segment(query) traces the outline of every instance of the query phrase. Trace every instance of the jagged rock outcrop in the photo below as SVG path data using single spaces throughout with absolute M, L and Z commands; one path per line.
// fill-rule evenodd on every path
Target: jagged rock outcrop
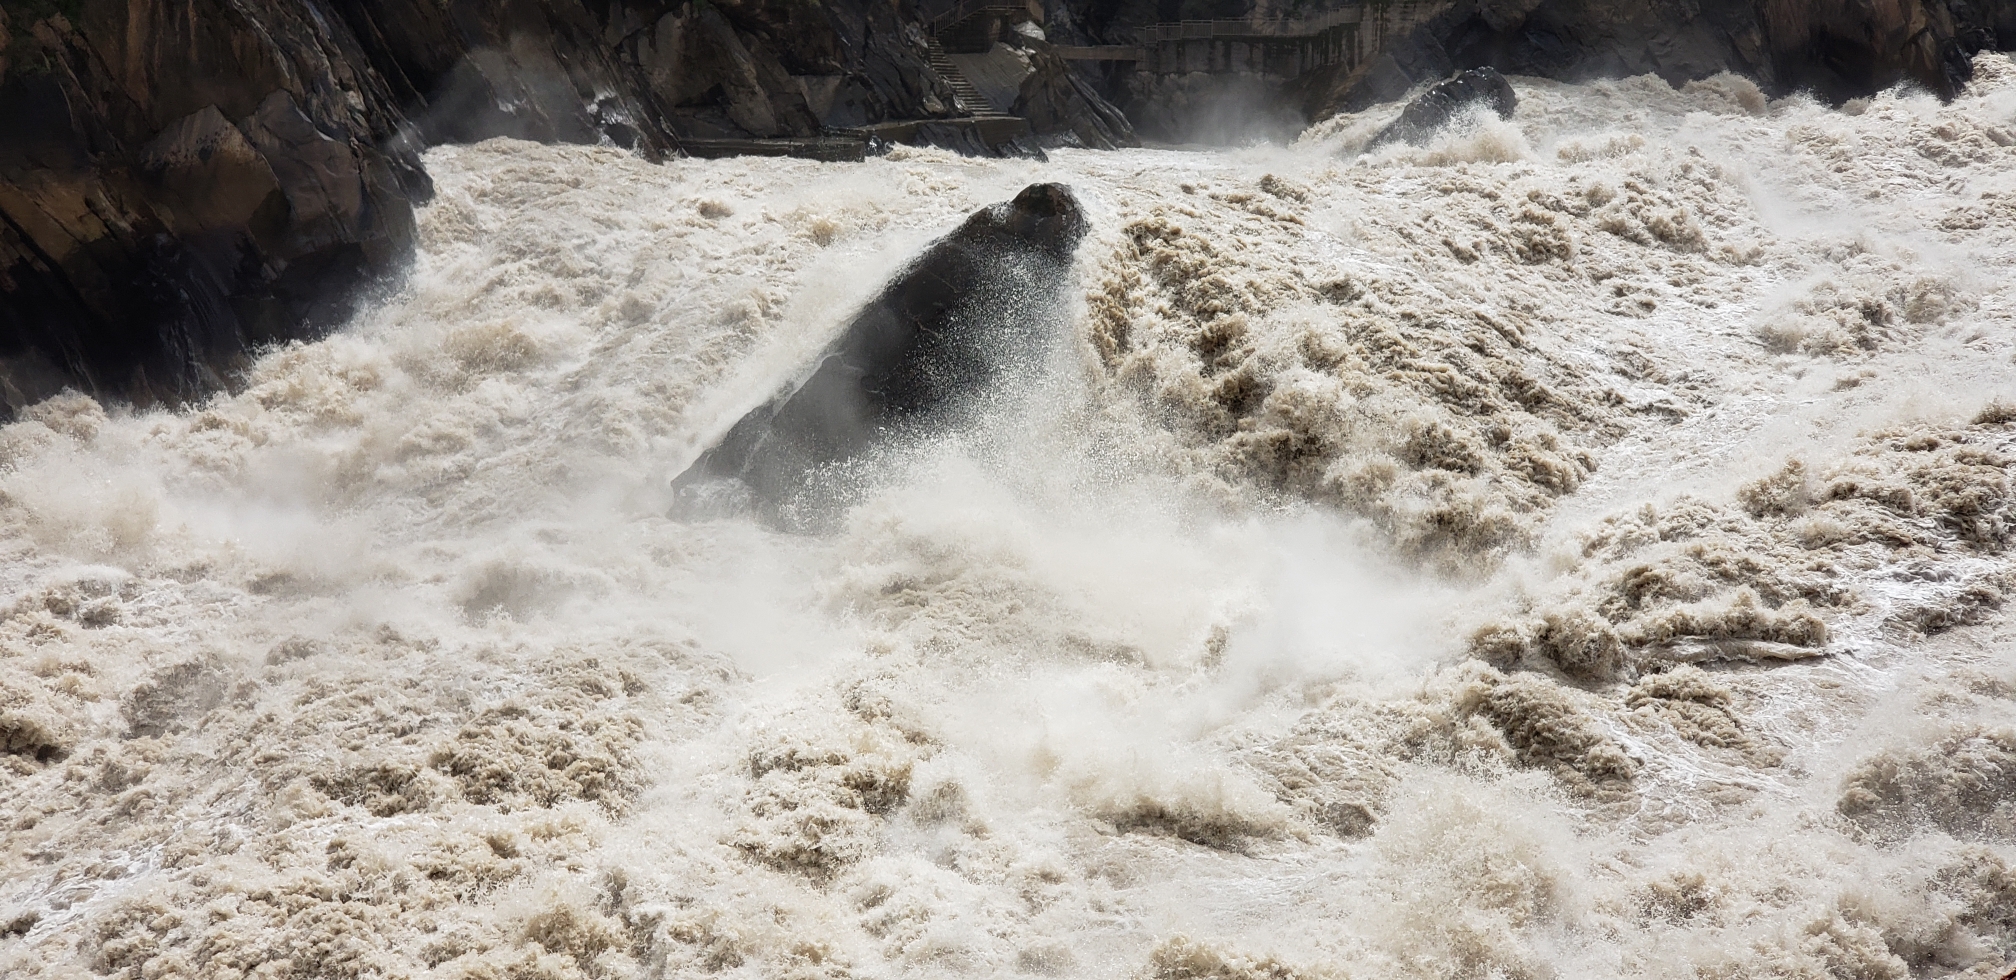
M 1140 145 L 1132 125 L 1124 113 L 1102 97 L 1093 84 L 1070 65 L 1046 39 L 1011 30 L 1002 42 L 1024 54 L 1031 69 L 1023 81 L 1010 113 L 1025 118 L 1041 141 L 1052 146 L 1068 145 L 1104 149 Z
M 1591 0 L 1454 0 L 1410 31 L 1394 39 L 1367 65 L 1318 73 L 1300 81 L 1298 90 L 1312 119 L 1400 98 L 1413 86 L 1463 68 L 1489 65 L 1504 72 L 1571 80 L 1653 73 L 1675 84 L 1725 71 L 1746 75 L 1775 96 L 1806 89 L 1833 101 L 1866 95 L 1900 82 L 1913 82 L 1948 98 L 1971 76 L 1971 55 L 1985 49 L 2016 49 L 2016 2 L 1993 0 L 1654 0 L 1637 4 L 1614 4 Z
M 302 334 L 344 316 L 350 294 L 362 281 L 396 266 L 412 245 L 412 202 L 431 192 L 392 96 L 346 31 L 322 21 L 306 4 L 256 4 L 219 0 L 134 0 L 124 3 L 23 3 L 0 8 L 0 392 L 10 409 L 68 384 L 148 401 L 181 397 L 216 385 L 247 346 Z
M 337 7 L 429 142 L 457 142 L 501 134 L 545 141 L 611 141 L 656 155 L 676 149 L 681 139 L 803 137 L 829 126 L 856 126 L 885 120 L 939 117 L 954 113 L 951 89 L 930 67 L 928 45 L 916 22 L 896 4 L 847 2 L 817 4 L 786 0 L 613 0 L 607 3 L 555 0 L 337 0 Z
M 1041 363 L 1055 304 L 1067 290 L 1070 259 L 1086 229 L 1085 217 L 1070 187 L 1047 183 L 1028 186 L 1012 200 L 982 209 L 915 259 L 856 316 L 842 335 L 819 354 L 802 380 L 746 414 L 673 483 L 683 515 L 698 516 L 746 505 L 779 526 L 816 527 L 846 493 L 852 475 L 839 466 L 873 446 L 949 420 L 947 416 L 986 398 L 1002 379 Z

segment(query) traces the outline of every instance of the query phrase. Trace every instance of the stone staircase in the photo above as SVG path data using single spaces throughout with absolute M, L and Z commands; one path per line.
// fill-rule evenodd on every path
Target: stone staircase
M 999 115 L 1001 110 L 988 101 L 949 57 L 937 39 L 933 37 L 929 41 L 930 67 L 948 82 L 954 93 L 957 106 L 961 111 L 973 116 L 988 116 Z

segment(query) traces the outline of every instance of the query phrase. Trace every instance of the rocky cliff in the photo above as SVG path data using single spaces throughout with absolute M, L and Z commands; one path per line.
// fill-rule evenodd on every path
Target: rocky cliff
M 1010 110 L 1014 115 L 1027 119 L 1033 131 L 1048 145 L 1108 149 L 1140 145 L 1132 124 L 1126 115 L 1102 96 L 1088 74 L 1072 67 L 1040 33 L 1009 32 L 1001 46 L 1014 50 L 1028 66 Z
M 1913 82 L 1948 99 L 1970 78 L 1972 55 L 1984 49 L 2006 50 L 2016 46 L 2016 4 L 2005 0 L 1650 0 L 1630 5 L 1592 0 L 1452 0 L 1416 28 L 1395 39 L 1368 65 L 1304 79 L 1298 91 L 1314 118 L 1395 98 L 1419 82 L 1445 77 L 1453 70 L 1487 65 L 1505 72 L 1569 80 L 1653 73 L 1676 83 L 1725 71 L 1746 75 L 1774 96 L 1805 89 L 1834 102 L 1865 95 L 1901 82 Z
M 262 343 L 313 335 L 345 316 L 360 284 L 397 268 L 411 247 L 413 206 L 431 193 L 417 156 L 424 145 L 507 135 L 546 141 L 613 142 L 658 158 L 695 139 L 801 136 L 832 128 L 958 114 L 951 87 L 934 69 L 916 11 L 900 0 L 80 0 L 7 0 L 0 8 L 0 397 L 5 411 L 68 385 L 145 402 L 179 400 L 222 383 L 245 351 Z
M 1967 81 L 1971 56 L 1982 49 L 2016 49 L 2016 3 L 2011 0 L 1647 0 L 1634 4 L 1601 0 L 1388 0 L 1374 3 L 1367 21 L 1401 26 L 1376 40 L 1379 50 L 1368 62 L 1320 70 L 1298 78 L 1109 71 L 1107 92 L 1144 131 L 1166 139 L 1208 138 L 1213 131 L 1252 132 L 1252 121 L 1284 110 L 1305 121 L 1400 98 L 1415 86 L 1472 66 L 1564 80 L 1655 73 L 1677 83 L 1726 71 L 1747 75 L 1773 96 L 1804 89 L 1836 102 L 1908 80 L 1948 98 Z M 1078 44 L 1136 44 L 1150 24 L 1190 18 L 1310 18 L 1342 5 L 1332 0 L 1064 0 L 1051 8 L 1051 34 Z M 1224 125 L 1198 125 L 1213 110 L 1236 117 Z
M 223 0 L 135 0 L 129 3 L 9 3 L 0 10 L 0 360 L 10 406 L 67 383 L 148 400 L 176 397 L 215 383 L 246 346 L 285 336 L 341 316 L 347 295 L 364 279 L 395 264 L 411 245 L 411 203 L 430 193 L 391 92 L 369 68 L 353 38 L 306 4 L 239 4 Z
M 464 141 L 500 133 L 547 141 L 592 141 L 602 137 L 655 154 L 671 151 L 684 139 L 807 136 L 826 126 L 856 126 L 887 120 L 954 115 L 952 87 L 931 67 L 927 42 L 914 9 L 896 2 L 773 0 L 336 0 L 333 4 L 428 142 Z
M 222 384 L 249 348 L 314 334 L 345 317 L 361 285 L 398 268 L 412 243 L 412 208 L 431 192 L 418 155 L 427 144 L 508 135 L 547 141 L 612 142 L 658 158 L 700 141 L 798 137 L 897 120 L 941 120 L 972 111 L 935 67 L 920 11 L 909 0 L 5 0 L 0 3 L 0 414 L 68 385 L 145 402 L 179 400 Z M 1050 142 L 1105 147 L 1134 142 L 1129 121 L 1104 100 L 1133 98 L 1129 111 L 1171 133 L 1195 125 L 1199 105 L 1233 106 L 1240 125 L 1285 112 L 1299 120 L 1396 97 L 1417 84 L 1472 65 L 1561 78 L 1654 71 L 1675 81 L 1732 69 L 1776 92 L 1806 87 L 1839 99 L 1908 79 L 1947 95 L 1965 80 L 1972 51 L 2016 46 L 2016 0 L 1652 0 L 1636 5 L 1577 0 L 1440 0 L 1403 6 L 1413 12 L 1370 63 L 1264 84 L 1230 102 L 1189 76 L 1140 77 L 1109 66 L 1103 88 L 1034 35 L 1003 35 L 1030 67 L 1010 106 Z M 1146 24 L 1188 17 L 1311 15 L 1325 4 L 1257 0 L 1052 0 L 1046 27 L 1058 43 L 1132 43 Z

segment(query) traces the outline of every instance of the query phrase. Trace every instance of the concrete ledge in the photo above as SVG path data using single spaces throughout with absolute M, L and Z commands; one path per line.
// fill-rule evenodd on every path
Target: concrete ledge
M 1023 117 L 1003 116 L 979 116 L 936 119 L 895 121 L 876 124 L 853 131 L 894 143 L 913 143 L 926 127 L 943 127 L 973 131 L 981 140 L 989 145 L 1004 143 L 1031 134 L 1031 129 Z
M 859 162 L 866 158 L 866 139 L 847 136 L 837 137 L 767 139 L 684 139 L 680 145 L 688 156 L 705 159 L 716 159 L 735 156 L 795 157 L 830 162 Z
M 1106 45 L 1102 46 L 1069 46 L 1057 45 L 1055 50 L 1059 56 L 1068 61 L 1128 61 L 1137 62 L 1145 60 L 1144 50 L 1137 46 Z
M 828 130 L 826 136 L 797 138 L 686 138 L 679 145 L 689 158 L 714 159 L 738 156 L 792 157 L 830 162 L 859 162 L 867 157 L 872 143 L 937 146 L 973 156 L 1042 156 L 1026 118 L 994 115 L 886 122 L 858 128 Z

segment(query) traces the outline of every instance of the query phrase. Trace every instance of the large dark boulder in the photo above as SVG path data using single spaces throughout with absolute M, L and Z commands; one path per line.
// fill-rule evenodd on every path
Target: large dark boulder
M 746 505 L 782 527 L 815 527 L 844 495 L 853 476 L 844 466 L 879 444 L 930 431 L 981 405 L 1020 371 L 1032 370 L 1048 350 L 1072 255 L 1087 225 L 1071 189 L 1059 184 L 1037 184 L 1024 189 L 1013 200 L 981 210 L 914 260 L 855 317 L 843 334 L 816 357 L 801 380 L 747 414 L 673 482 L 682 513 L 697 516 Z
M 1368 145 L 1375 147 L 1392 142 L 1422 143 L 1472 106 L 1481 105 L 1488 107 L 1501 118 L 1510 118 L 1516 109 L 1517 97 L 1509 81 L 1494 69 L 1486 67 L 1463 71 L 1434 85 L 1410 102 L 1398 117 L 1379 132 Z

